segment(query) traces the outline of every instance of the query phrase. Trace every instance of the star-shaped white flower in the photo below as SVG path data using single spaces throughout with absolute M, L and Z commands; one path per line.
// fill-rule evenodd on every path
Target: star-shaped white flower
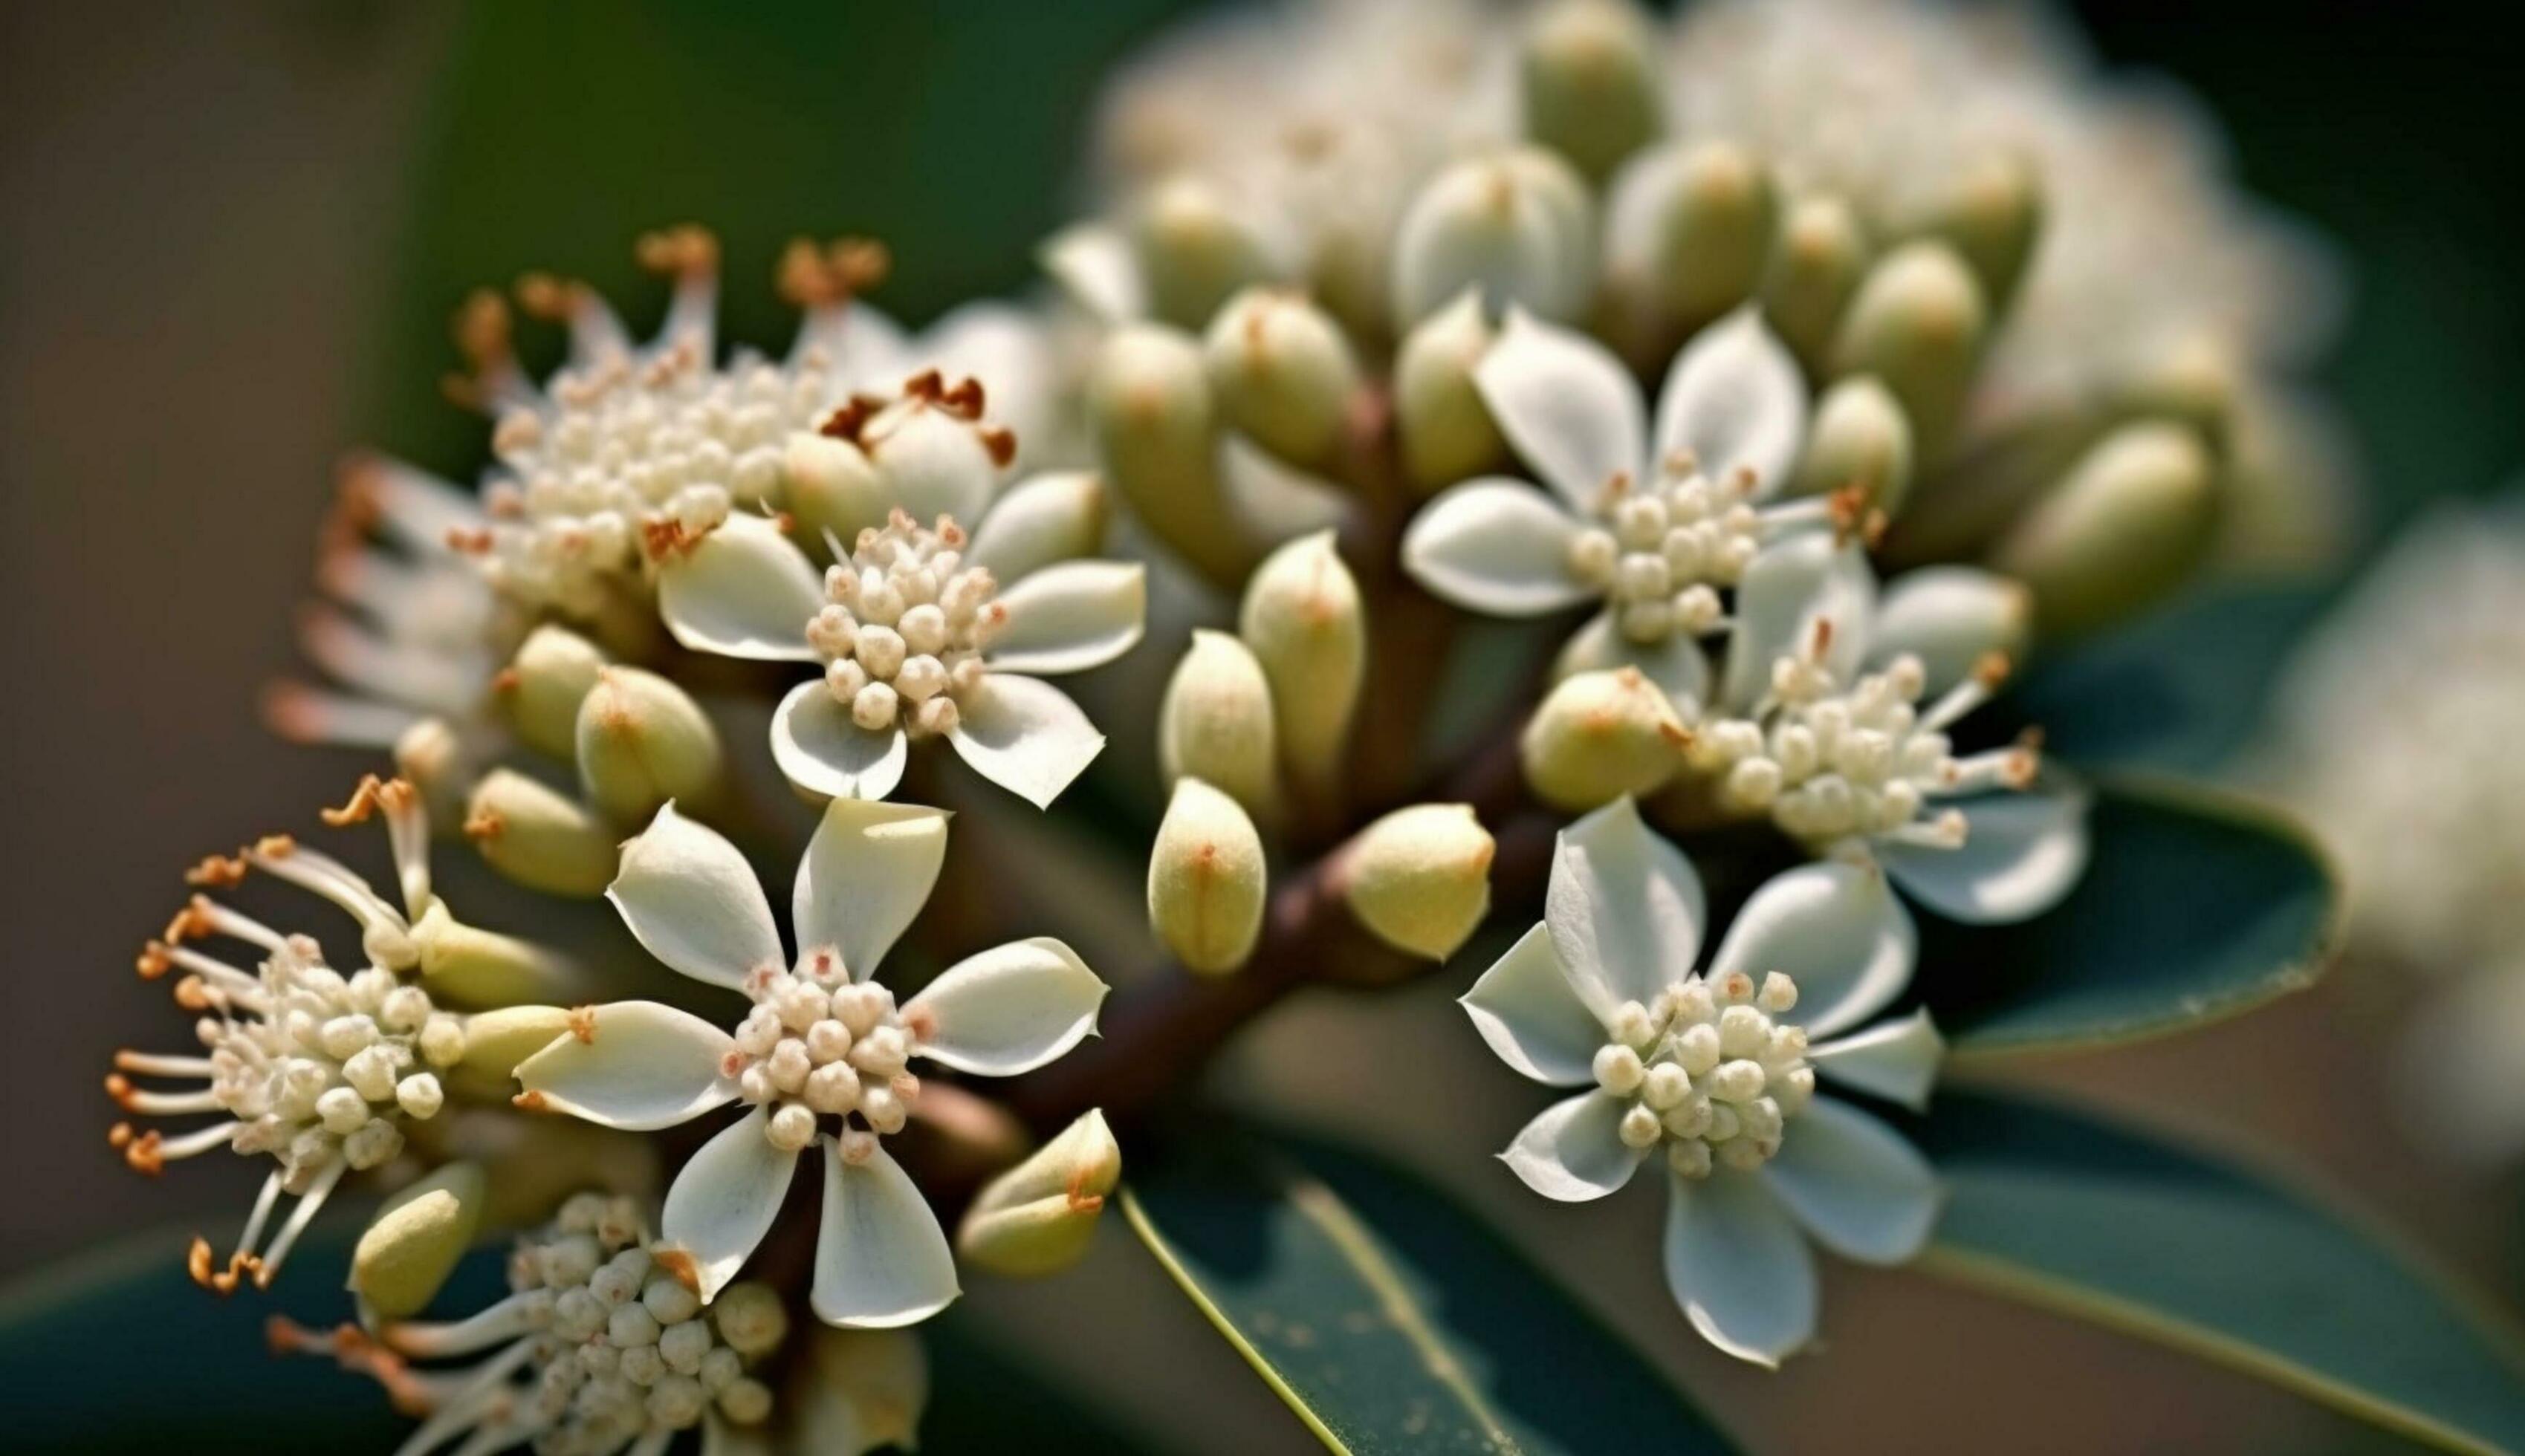
M 1943 1046 L 1925 1012 L 1857 1030 L 1903 992 L 1914 965 L 1913 928 L 1873 869 L 1826 862 L 1786 871 L 1751 896 L 1705 972 L 1695 973 L 1706 918 L 1703 889 L 1687 857 L 1648 830 L 1625 798 L 1563 830 L 1552 865 L 1546 917 L 1479 979 L 1461 1001 L 1489 1045 L 1513 1069 L 1548 1086 L 1590 1088 L 1535 1117 L 1501 1156 L 1529 1187 L 1554 1199 L 1582 1202 L 1613 1192 L 1656 1153 L 1668 1171 L 1671 1201 L 1663 1255 L 1668 1286 L 1697 1331 L 1730 1355 L 1772 1366 L 1814 1333 L 1818 1293 L 1807 1236 L 1846 1257 L 1878 1265 L 1906 1262 L 1926 1242 L 1943 1196 L 1928 1162 L 1881 1120 L 1840 1101 L 1813 1098 L 1816 1077 L 1917 1108 L 1932 1085 Z
M 569 1113 L 605 1126 L 645 1131 L 679 1124 L 736 1100 L 752 1110 L 708 1141 L 678 1173 L 663 1206 L 662 1237 L 692 1255 L 705 1302 L 733 1277 L 767 1231 L 788 1190 L 797 1154 L 818 1141 L 826 1154 L 822 1219 L 812 1291 L 812 1306 L 828 1324 L 886 1328 L 928 1318 L 960 1292 L 946 1235 L 908 1175 L 881 1147 L 881 1136 L 900 1130 L 920 1090 L 906 1064 L 916 1056 L 967 1074 L 1013 1076 L 1056 1059 L 1092 1032 L 1106 987 L 1062 942 L 1041 938 L 1012 943 L 960 961 L 901 1006 L 869 975 L 924 903 L 943 862 L 948 814 L 936 809 L 834 799 L 800 863 L 792 900 L 797 955 L 784 957 L 770 906 L 741 853 L 721 836 L 665 806 L 645 833 L 628 843 L 610 898 L 640 944 L 679 973 L 746 995 L 753 1007 L 732 1031 L 650 1000 L 589 1007 L 577 1028 L 518 1067 L 521 1104 Z
M 1735 585 L 1761 547 L 1785 533 L 1832 521 L 1832 502 L 1817 497 L 1765 506 L 1785 485 L 1806 430 L 1806 386 L 1793 358 L 1749 308 L 1705 328 L 1678 355 L 1665 377 L 1652 434 L 1641 391 L 1622 363 L 1593 338 L 1511 310 L 1500 338 L 1475 369 L 1475 383 L 1495 421 L 1550 492 L 1506 477 L 1483 477 L 1449 488 L 1418 513 L 1404 538 L 1403 563 L 1428 591 L 1468 609 L 1496 615 L 1535 615 L 1597 601 L 1604 608 L 1570 640 L 1561 671 L 1637 665 L 1686 712 L 1706 695 L 1708 669 L 1696 638 L 1722 625 L 1718 589 Z

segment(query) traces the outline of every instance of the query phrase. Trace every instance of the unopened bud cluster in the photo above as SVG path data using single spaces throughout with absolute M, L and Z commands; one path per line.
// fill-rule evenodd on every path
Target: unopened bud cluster
M 985 671 L 981 654 L 1008 628 L 1010 608 L 995 599 L 997 585 L 988 569 L 964 564 L 965 531 L 946 515 L 924 528 L 899 509 L 885 527 L 863 530 L 849 559 L 828 567 L 824 583 L 829 603 L 806 626 L 808 642 L 826 662 L 825 685 L 861 728 L 876 733 L 900 726 L 916 737 L 949 733 L 960 724 L 957 695 L 977 685 Z
M 1797 989 L 1789 976 L 1774 972 L 1758 982 L 1740 970 L 1671 984 L 1650 1004 L 1625 1002 L 1609 1022 L 1613 1037 L 1593 1057 L 1594 1079 L 1605 1093 L 1629 1102 L 1617 1126 L 1622 1143 L 1642 1152 L 1662 1146 L 1669 1168 L 1687 1178 L 1707 1177 L 1716 1163 L 1742 1170 L 1757 1169 L 1779 1152 L 1788 1121 L 1806 1107 L 1814 1091 L 1814 1073 L 1807 1060 L 1807 1033 L 1782 1019 L 1797 1003 Z
M 1656 485 L 1628 489 L 1627 477 L 1618 477 L 1600 514 L 1603 524 L 1582 530 L 1570 542 L 1568 563 L 1572 576 L 1604 593 L 1623 634 L 1636 642 L 1657 643 L 1675 633 L 1703 634 L 1718 625 L 1722 608 L 1715 587 L 1734 587 L 1761 545 L 1761 516 L 1751 502 L 1757 483 L 1752 471 L 1741 469 L 1716 480 L 1702 473 L 1688 452 L 1667 460 Z
M 803 1150 L 815 1141 L 818 1118 L 857 1115 L 862 1125 L 842 1132 L 843 1153 L 864 1159 L 877 1136 L 900 1132 L 919 1094 L 919 1080 L 905 1068 L 919 1041 L 899 1014 L 892 992 L 874 983 L 853 983 L 836 955 L 817 950 L 794 973 L 767 965 L 746 978 L 745 989 L 756 1004 L 734 1033 L 735 1046 L 725 1056 L 721 1073 L 736 1082 L 745 1102 L 770 1107 L 765 1137 L 784 1151 Z

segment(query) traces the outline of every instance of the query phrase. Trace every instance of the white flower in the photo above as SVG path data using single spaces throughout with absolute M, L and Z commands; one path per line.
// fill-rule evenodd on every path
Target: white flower
M 1695 974 L 1707 917 L 1702 887 L 1688 858 L 1647 830 L 1627 798 L 1575 822 L 1559 837 L 1545 916 L 1461 997 L 1483 1039 L 1510 1067 L 1541 1084 L 1585 1090 L 1533 1119 L 1501 1157 L 1533 1189 L 1557 1200 L 1584 1201 L 1614 1192 L 1654 1154 L 1668 1173 L 1671 1200 L 1663 1257 L 1668 1286 L 1696 1330 L 1728 1354 L 1771 1366 L 1812 1337 L 1818 1294 L 1807 1235 L 1846 1257 L 1879 1265 L 1906 1262 L 1926 1242 L 1943 1195 L 1927 1161 L 1880 1120 L 1840 1101 L 1813 1099 L 1817 1076 L 1916 1108 L 1925 1103 L 1943 1048 L 1925 1013 L 1858 1029 L 1904 991 L 1914 966 L 1913 927 L 1873 869 L 1821 863 L 1786 871 L 1752 895 L 1705 971 Z
M 1687 761 L 1715 780 L 1723 805 L 1762 814 L 1817 853 L 1873 860 L 1909 895 L 1948 918 L 1975 924 L 2025 920 L 2056 904 L 2074 886 L 2087 860 L 2086 794 L 2040 776 L 2040 756 L 2030 741 L 1957 756 L 1947 730 L 1986 701 L 2007 672 L 2010 623 L 2003 614 L 1944 614 L 1922 593 L 1945 593 L 1960 575 L 1979 578 L 1986 593 L 2009 590 L 2002 579 L 1950 567 L 1897 584 L 1880 610 L 1873 574 L 1857 545 L 1820 532 L 1786 543 L 1758 558 L 1740 588 L 1723 684 L 1708 718 L 1695 728 Z
M 1704 329 L 1675 359 L 1659 395 L 1653 432 L 1639 388 L 1612 353 L 1587 336 L 1510 310 L 1502 335 L 1475 369 L 1475 384 L 1505 435 L 1550 490 L 1490 476 L 1452 487 L 1419 511 L 1403 541 L 1404 565 L 1428 590 L 1469 610 L 1526 616 L 1598 601 L 1605 608 L 1572 639 L 1562 671 L 1638 665 L 1688 714 L 1707 692 L 1708 666 L 1695 638 L 1723 624 L 1717 588 L 1734 586 L 1763 544 L 1790 530 L 1832 522 L 1833 504 L 1821 497 L 1760 507 L 1783 487 L 1803 442 L 1807 402 L 1798 365 L 1750 309 Z
M 369 965 L 348 975 L 331 968 L 315 937 L 279 932 L 198 894 L 138 958 L 139 972 L 151 980 L 181 970 L 173 995 L 179 1006 L 196 1015 L 197 1054 L 118 1053 L 106 1089 L 127 1112 L 145 1116 L 218 1115 L 221 1120 L 173 1138 L 119 1122 L 110 1137 L 133 1169 L 155 1175 L 166 1163 L 222 1147 L 274 1159 L 235 1250 L 222 1267 L 206 1239 L 194 1239 L 188 1262 L 195 1281 L 225 1294 L 247 1277 L 267 1287 L 299 1237 L 347 1172 L 376 1167 L 403 1150 L 403 1123 L 434 1117 L 446 1096 L 438 1076 L 464 1052 L 464 1018 L 438 1008 L 417 979 L 424 937 L 446 914 L 431 894 L 426 856 L 428 828 L 419 796 L 408 784 L 370 778 L 349 805 L 324 817 L 338 825 L 384 810 L 398 873 L 400 895 L 389 899 L 341 862 L 283 836 L 268 837 L 231 857 L 207 858 L 187 878 L 199 886 L 232 886 L 257 869 L 330 899 L 357 920 Z M 253 946 L 261 956 L 252 973 L 207 952 L 193 943 L 221 937 Z M 256 1250 L 284 1192 L 298 1200 L 267 1248 Z M 179 1092 L 146 1090 L 133 1077 L 199 1081 L 198 1089 Z
M 553 1224 L 520 1237 L 508 1262 L 509 1295 L 460 1322 L 385 1322 L 372 1338 L 351 1326 L 324 1335 L 275 1321 L 273 1338 L 280 1348 L 323 1352 L 375 1377 L 403 1409 L 425 1419 L 397 1450 L 415 1456 L 450 1445 L 465 1453 L 530 1445 L 539 1456 L 659 1456 L 681 1431 L 702 1428 L 706 1452 L 724 1449 L 733 1430 L 761 1427 L 772 1411 L 773 1391 L 748 1371 L 782 1344 L 788 1320 L 776 1294 L 764 1285 L 733 1286 L 706 1308 L 677 1250 L 648 1238 L 632 1200 L 583 1192 L 564 1202 Z M 446 1360 L 492 1352 L 470 1367 L 412 1370 L 405 1360 Z
M 643 1131 L 679 1124 L 736 1100 L 752 1109 L 706 1143 L 678 1174 L 663 1207 L 662 1235 L 692 1257 L 705 1302 L 728 1283 L 767 1230 L 787 1192 L 798 1153 L 820 1141 L 825 1161 L 823 1211 L 811 1302 L 833 1325 L 891 1327 L 927 1318 L 960 1292 L 946 1238 L 933 1212 L 879 1140 L 902 1127 L 920 1091 L 906 1064 L 917 1056 L 968 1074 L 1010 1077 L 1056 1059 L 1091 1032 L 1106 987 L 1064 944 L 1041 938 L 1010 944 L 958 962 L 903 1005 L 869 976 L 927 898 L 944 858 L 946 812 L 835 798 L 799 864 L 792 906 L 797 955 L 784 958 L 771 908 L 745 860 L 727 840 L 666 806 L 647 831 L 624 846 L 620 875 L 607 893 L 634 935 L 657 958 L 689 977 L 744 994 L 752 1007 L 731 1033 L 687 1013 L 648 1000 L 590 1007 L 576 1029 L 518 1067 L 521 1105 L 565 1112 L 607 1126 Z

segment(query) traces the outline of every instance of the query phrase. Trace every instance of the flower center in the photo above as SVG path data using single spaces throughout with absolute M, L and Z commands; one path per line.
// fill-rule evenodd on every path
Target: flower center
M 1659 642 L 1675 633 L 1700 634 L 1714 628 L 1722 613 L 1715 588 L 1735 585 L 1760 546 L 1761 516 L 1750 503 L 1756 481 L 1746 470 L 1715 482 L 1700 472 L 1687 455 L 1668 461 L 1657 485 L 1634 489 L 1628 476 L 1614 477 L 1598 511 L 1602 524 L 1583 529 L 1570 543 L 1568 566 L 1581 581 L 1604 593 L 1623 634 L 1636 642 Z
M 1689 1178 L 1707 1177 L 1716 1163 L 1747 1170 L 1758 1168 L 1779 1152 L 1786 1123 L 1810 1100 L 1814 1083 L 1804 1028 L 1778 1020 L 1796 1005 L 1797 992 L 1791 977 L 1772 972 L 1758 985 L 1746 972 L 1732 972 L 1670 984 L 1650 1005 L 1626 1001 L 1613 1017 L 1613 1038 L 1594 1056 L 1594 1077 L 1604 1092 L 1628 1102 L 1617 1128 L 1624 1144 L 1643 1151 L 1663 1145 L 1670 1169 Z
M 764 966 L 748 977 L 745 988 L 756 1003 L 736 1032 L 721 1071 L 737 1081 L 744 1101 L 772 1108 L 765 1134 L 774 1145 L 793 1152 L 813 1143 L 820 1117 L 841 1118 L 843 1155 L 865 1157 L 878 1136 L 900 1132 L 919 1094 L 919 1081 L 906 1067 L 918 1043 L 917 1029 L 903 1020 L 890 990 L 872 983 L 853 983 L 836 954 L 820 948 L 809 952 L 796 972 Z
M 874 733 L 900 726 L 916 737 L 948 733 L 961 721 L 957 698 L 984 674 L 983 653 L 1008 627 L 1009 608 L 995 598 L 996 584 L 988 569 L 964 564 L 965 533 L 951 518 L 940 516 L 934 529 L 921 527 L 899 509 L 885 527 L 863 530 L 850 558 L 826 569 L 827 605 L 809 620 L 806 636 L 826 665 L 826 686 L 859 726 Z

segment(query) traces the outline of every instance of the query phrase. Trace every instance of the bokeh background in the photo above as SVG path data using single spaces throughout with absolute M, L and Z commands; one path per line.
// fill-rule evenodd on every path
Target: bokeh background
M 158 1184 L 130 1175 L 102 1141 L 113 1111 L 97 1085 L 111 1047 L 178 1031 L 162 993 L 128 974 L 130 954 L 178 899 L 181 865 L 255 833 L 302 823 L 348 785 L 357 759 L 286 748 L 259 727 L 257 693 L 295 664 L 289 634 L 336 457 L 363 442 L 469 475 L 483 448 L 477 420 L 439 400 L 448 313 L 468 287 L 538 267 L 588 277 L 646 317 L 661 290 L 630 266 L 630 237 L 663 221 L 705 220 L 726 243 L 725 337 L 781 344 L 790 323 L 767 284 L 772 255 L 794 233 L 870 232 L 892 243 L 898 267 L 878 302 L 915 320 L 965 298 L 1027 285 L 1032 242 L 1066 216 L 1099 71 L 1187 6 L 1166 0 L 1069 5 L 979 0 L 957 6 L 752 4 L 390 5 L 372 0 L 267 0 L 207 5 L 91 0 L 0 6 L 0 898 L 8 964 L 0 969 L 0 1275 L 30 1274 L 131 1231 L 238 1215 L 260 1171 L 209 1159 Z M 2488 490 L 2525 465 L 2525 170 L 2516 166 L 2512 60 L 2451 8 L 2094 4 L 2075 8 L 2108 62 L 2162 71 L 2213 101 L 2245 184 L 2329 234 L 2353 277 L 2347 333 L 2319 380 L 2345 409 L 2364 464 L 2370 545 L 2435 494 Z M 1826 1355 L 1769 1379 L 1689 1348 L 1648 1262 L 1610 1273 L 1561 1250 L 1599 1310 L 1636 1335 L 1677 1347 L 1670 1364 L 1758 1449 L 2322 1450 L 2365 1439 L 2299 1399 L 2137 1343 L 1903 1276 L 1833 1271 Z M 2162 1123 L 2260 1145 L 2393 1216 L 2444 1260 L 2520 1293 L 2516 1189 L 2417 1154 L 2380 1092 L 2398 995 L 2351 969 L 2322 989 L 2227 1027 L 2048 1069 L 2045 1080 Z M 1127 1242 L 1110 1239 L 1087 1270 L 1054 1286 L 983 1292 L 982 1315 L 1021 1334 L 1097 1333 L 1062 1351 L 1064 1378 L 1125 1394 L 1139 1427 L 1212 1432 L 1180 1449 L 1299 1451 L 1311 1444 Z M 1301 999 L 1264 1027 L 1230 1075 L 1269 1081 L 1271 1046 L 1396 1056 L 1461 1029 L 1438 1002 L 1455 975 L 1385 1002 Z M 1512 1126 L 1470 1092 L 1436 1086 L 1414 1115 Z M 1651 1199 L 1604 1242 L 1650 1246 Z M 1509 1210 L 1526 1238 L 1554 1238 L 1541 1210 Z M 2309 596 L 2258 628 L 2302 620 Z

